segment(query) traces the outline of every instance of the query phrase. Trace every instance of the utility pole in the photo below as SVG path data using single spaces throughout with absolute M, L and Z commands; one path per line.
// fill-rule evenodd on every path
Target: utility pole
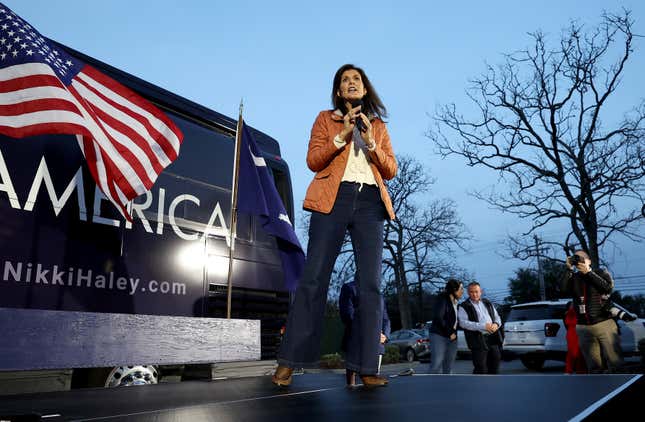
M 540 295 L 541 300 L 544 301 L 546 300 L 544 278 L 540 256 L 540 244 L 539 246 L 540 241 L 537 235 L 534 235 L 536 255 L 537 261 L 538 276 Z

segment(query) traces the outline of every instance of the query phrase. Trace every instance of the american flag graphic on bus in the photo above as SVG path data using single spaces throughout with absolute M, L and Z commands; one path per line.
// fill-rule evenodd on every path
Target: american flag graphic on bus
M 164 113 L 134 92 L 70 55 L 46 39 L 33 27 L 0 2 L 0 133 L 16 138 L 45 134 L 76 134 L 93 178 L 105 196 L 130 220 L 127 205 L 129 201 L 150 189 L 163 169 L 177 158 L 183 134 Z

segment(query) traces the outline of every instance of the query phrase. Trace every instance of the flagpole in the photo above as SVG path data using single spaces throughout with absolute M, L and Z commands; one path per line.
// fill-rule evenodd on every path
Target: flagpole
M 243 100 L 240 101 L 239 114 L 236 131 L 234 163 L 233 170 L 233 179 L 231 193 L 231 206 L 230 225 L 229 260 L 227 283 L 227 319 L 231 319 L 232 297 L 232 278 L 234 251 L 236 235 L 238 191 L 239 169 L 240 152 L 242 132 L 243 115 Z

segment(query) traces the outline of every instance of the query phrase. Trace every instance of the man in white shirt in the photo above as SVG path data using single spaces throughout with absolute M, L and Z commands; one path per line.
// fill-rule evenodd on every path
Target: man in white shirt
M 501 347 L 503 340 L 500 329 L 501 325 L 501 319 L 497 311 L 489 300 L 481 298 L 481 288 L 479 283 L 471 282 L 468 286 L 469 299 L 460 304 L 458 315 L 459 324 L 464 331 L 467 344 L 472 353 L 472 358 L 474 367 L 473 374 L 498 374 L 501 357 Z

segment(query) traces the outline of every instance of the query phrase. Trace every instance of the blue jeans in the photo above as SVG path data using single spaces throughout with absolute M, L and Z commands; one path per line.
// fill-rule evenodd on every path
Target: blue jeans
M 380 289 L 384 223 L 386 212 L 377 186 L 342 182 L 330 215 L 312 211 L 310 222 L 306 264 L 295 294 L 295 299 L 289 312 L 286 329 L 277 360 L 280 365 L 295 368 L 318 367 L 323 325 L 323 320 L 331 274 L 347 230 L 351 238 L 357 271 L 361 275 L 357 279 L 359 311 L 356 322 L 358 345 L 346 358 L 346 367 L 362 374 L 376 374 L 378 366 L 378 349 L 382 324 L 380 308 Z
M 455 361 L 457 353 L 457 341 L 452 341 L 448 338 L 435 333 L 431 333 L 430 336 L 431 360 L 430 369 L 430 373 L 435 374 L 452 374 L 452 367 Z

